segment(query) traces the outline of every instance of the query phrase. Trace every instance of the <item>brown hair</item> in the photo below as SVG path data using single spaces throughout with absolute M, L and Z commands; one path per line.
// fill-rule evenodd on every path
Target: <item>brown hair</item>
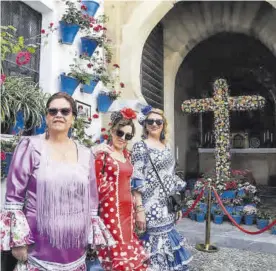
M 149 115 L 153 113 L 153 114 L 157 114 L 161 116 L 163 120 L 163 129 L 161 133 L 161 134 L 163 133 L 164 134 L 164 138 L 161 138 L 160 136 L 160 142 L 166 144 L 168 136 L 168 123 L 163 111 L 160 109 L 156 108 L 152 108 L 150 112 L 147 115 L 146 119 L 148 119 Z M 142 134 L 142 138 L 147 138 L 148 134 L 148 132 L 146 126 L 146 122 L 144 121 Z
M 135 131 L 135 126 L 132 119 L 129 119 L 121 118 L 116 121 L 112 123 L 112 125 L 110 129 L 111 131 L 115 131 L 119 129 L 121 127 L 128 126 L 128 125 L 132 127 L 132 133 L 134 137 L 136 130 Z
M 72 110 L 72 114 L 76 117 L 77 117 L 77 109 L 75 101 L 71 96 L 64 92 L 58 92 L 54 94 L 48 99 L 48 100 L 46 104 L 46 109 L 48 109 L 50 105 L 50 103 L 54 100 L 58 99 L 62 99 L 62 98 L 69 102 L 70 105 Z

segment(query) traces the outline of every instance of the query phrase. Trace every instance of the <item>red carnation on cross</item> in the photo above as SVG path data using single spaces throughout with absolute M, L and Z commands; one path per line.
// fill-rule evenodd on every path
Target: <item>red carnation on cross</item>
M 31 53 L 26 51 L 27 52 L 19 52 L 16 57 L 16 63 L 19 67 L 20 66 L 24 65 L 30 62 L 31 57 Z
M 136 114 L 135 111 L 134 111 L 130 108 L 125 108 L 120 111 L 122 115 L 125 119 L 134 119 L 136 118 Z

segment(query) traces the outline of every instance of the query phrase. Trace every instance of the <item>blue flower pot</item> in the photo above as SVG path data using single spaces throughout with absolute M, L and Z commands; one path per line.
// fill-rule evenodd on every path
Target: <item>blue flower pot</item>
M 81 40 L 81 55 L 86 55 L 90 57 L 91 57 L 98 45 L 98 41 L 94 40 L 95 39 L 91 39 L 88 37 L 82 37 Z
M 190 212 L 189 215 L 190 219 L 192 220 L 196 220 L 196 213 L 194 212 Z
M 94 259 L 96 260 L 86 260 L 86 270 L 89 271 L 104 271 L 104 270 L 101 265 L 99 259 Z
M 89 0 L 85 0 L 87 1 L 82 1 L 82 5 L 83 3 L 87 8 L 87 10 L 82 12 L 85 14 L 89 14 L 87 15 L 92 16 L 94 17 L 99 7 L 99 3 L 95 2 L 97 1 Z
M 236 190 L 226 190 L 228 191 L 224 191 L 221 195 L 221 198 L 224 199 L 234 199 L 236 195 Z
M 237 212 L 242 212 L 244 207 L 245 206 L 237 206 L 233 209 Z
M 207 211 L 207 204 L 205 203 L 200 203 L 200 210 L 204 213 L 208 212 Z
M 272 234 L 276 235 L 276 226 L 273 226 L 271 229 L 271 234 Z
M 244 189 L 240 189 L 240 191 L 239 189 L 237 195 L 241 197 L 245 195 L 245 193 Z
M 247 225 L 252 225 L 254 222 L 255 215 L 245 215 L 244 218 L 244 223 Z
M 242 216 L 240 215 L 232 215 L 232 218 L 237 222 L 235 223 L 240 224 L 241 222 Z
M 43 134 L 45 132 L 46 128 L 46 124 L 45 117 L 43 117 L 41 124 L 41 126 L 39 127 L 35 127 L 34 133 L 37 134 Z
M 113 101 L 108 95 L 104 94 L 99 94 L 97 98 L 98 110 L 100 112 L 107 112 L 109 108 L 113 102 Z
M 75 78 L 67 76 L 66 76 L 63 74 L 61 74 L 60 77 L 60 90 L 63 92 L 65 92 L 71 96 L 72 96 L 75 90 L 79 84 L 79 81 Z
M 226 209 L 229 214 L 231 215 L 234 210 L 234 207 L 232 206 L 225 206 Z
M 9 170 L 9 169 L 12 159 L 13 153 L 9 152 L 5 152 L 6 158 L 5 162 L 6 162 L 5 168 L 4 169 L 4 173 L 7 177 Z
M 59 23 L 60 27 L 61 43 L 70 45 L 73 44 L 75 38 L 80 28 L 80 26 L 76 24 L 69 24 L 63 21 L 60 21 Z
M 262 229 L 268 226 L 269 222 L 269 220 L 265 219 L 257 219 L 257 227 L 258 229 Z
M 90 85 L 88 85 L 86 84 L 81 87 L 81 91 L 88 94 L 92 94 L 95 88 L 99 81 L 100 80 L 91 80 L 90 83 Z
M 218 204 L 212 204 L 211 207 L 211 214 L 214 214 L 215 210 L 218 208 Z
M 205 213 L 196 213 L 196 221 L 199 222 L 204 222 L 205 218 Z
M 214 220 L 213 220 L 215 224 L 222 224 L 223 222 L 223 215 L 214 215 Z
M 22 112 L 21 110 L 16 113 L 16 121 L 15 125 L 11 127 L 9 133 L 12 134 L 17 134 L 21 131 L 24 130 L 24 117 L 23 110 Z

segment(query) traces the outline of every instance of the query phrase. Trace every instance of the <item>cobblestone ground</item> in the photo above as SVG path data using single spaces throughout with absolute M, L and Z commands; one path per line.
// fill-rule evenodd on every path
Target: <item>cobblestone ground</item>
M 269 254 L 259 253 L 236 249 L 224 248 L 220 248 L 217 253 L 206 253 L 198 251 L 193 247 L 195 246 L 188 245 L 190 250 L 193 254 L 193 260 L 189 266 L 191 271 L 276 271 L 276 250 L 274 254 Z

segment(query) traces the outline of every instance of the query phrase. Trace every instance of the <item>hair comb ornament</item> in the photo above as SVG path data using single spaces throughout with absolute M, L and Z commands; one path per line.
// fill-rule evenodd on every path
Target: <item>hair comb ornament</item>
M 135 111 L 130 108 L 122 108 L 124 109 L 120 110 L 121 115 L 122 113 L 123 118 L 128 119 L 132 119 L 130 120 L 136 119 L 137 116 Z
M 144 107 L 141 111 L 138 116 L 138 123 L 141 125 L 143 125 L 145 120 L 147 116 L 152 110 L 153 109 L 152 106 L 148 105 Z

